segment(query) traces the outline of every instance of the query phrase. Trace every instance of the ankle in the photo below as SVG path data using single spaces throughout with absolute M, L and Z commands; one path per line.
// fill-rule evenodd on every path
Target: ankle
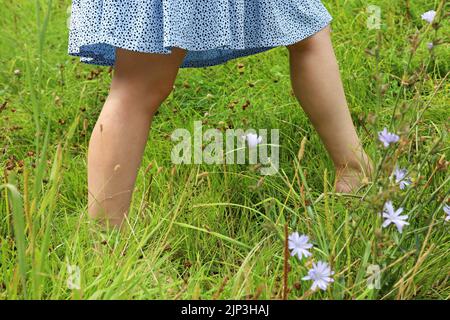
M 372 175 L 373 167 L 373 163 L 370 157 L 364 152 L 361 155 L 357 156 L 353 156 L 346 159 L 346 161 L 335 162 L 334 164 L 336 171 L 348 170 L 361 172 L 368 176 Z
M 103 201 L 99 201 L 93 202 L 92 200 L 89 202 L 88 215 L 91 220 L 94 220 L 103 225 L 109 227 L 120 227 L 123 223 L 128 212 L 128 210 L 122 209 L 124 207 L 119 203 L 115 202 L 111 202 L 111 199 L 104 199 Z M 120 210 L 114 210 L 114 209 L 120 208 Z

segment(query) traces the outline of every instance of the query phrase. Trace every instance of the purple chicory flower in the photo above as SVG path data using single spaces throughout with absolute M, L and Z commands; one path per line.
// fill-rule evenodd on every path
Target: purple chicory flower
M 312 255 L 308 250 L 313 246 L 309 241 L 309 237 L 305 235 L 299 235 L 298 232 L 293 232 L 288 238 L 288 247 L 291 251 L 291 256 L 297 255 L 299 260 L 300 260 L 304 257 L 308 257 Z
M 421 15 L 422 20 L 423 20 L 431 24 L 435 18 L 436 14 L 436 12 L 435 10 L 431 10 L 426 12 Z
M 411 184 L 411 179 L 407 177 L 408 173 L 406 169 L 401 169 L 397 166 L 396 165 L 394 172 L 395 182 L 400 185 L 399 186 L 401 190 L 404 190 L 407 186 Z
M 317 264 L 313 262 L 313 268 L 308 271 L 308 275 L 302 278 L 302 280 L 313 280 L 313 283 L 310 289 L 314 291 L 318 288 L 322 290 L 326 290 L 329 284 L 335 281 L 330 277 L 335 273 L 331 269 L 327 262 L 319 261 Z
M 244 138 L 247 142 L 249 147 L 251 148 L 255 148 L 256 146 L 262 142 L 262 137 L 252 133 L 248 133 L 248 134 L 244 136 Z
M 408 215 L 400 215 L 403 211 L 404 210 L 400 207 L 396 211 L 393 206 L 392 201 L 387 201 L 384 206 L 382 217 L 386 219 L 385 220 L 382 225 L 383 229 L 391 224 L 395 224 L 399 232 L 402 233 L 403 228 L 405 225 L 409 225 L 410 224 L 404 220 L 408 219 Z
M 445 217 L 445 221 L 449 221 L 450 219 L 450 206 L 448 205 L 444 205 L 443 209 L 447 216 Z
M 387 128 L 384 128 L 383 131 L 378 132 L 378 137 L 379 139 L 383 144 L 386 149 L 391 143 L 399 142 L 399 136 L 393 133 L 388 132 Z

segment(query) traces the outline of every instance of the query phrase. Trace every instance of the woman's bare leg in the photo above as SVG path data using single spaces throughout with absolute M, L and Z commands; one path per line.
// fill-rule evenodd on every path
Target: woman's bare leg
M 109 94 L 98 119 L 89 142 L 88 159 L 88 211 L 90 216 L 101 220 L 113 225 L 120 225 L 128 212 L 138 170 L 146 144 L 153 115 L 161 104 L 171 92 L 179 68 L 185 55 L 185 50 L 175 48 L 170 55 L 149 54 L 134 52 L 117 48 L 117 58 Z
M 370 177 L 372 170 L 372 164 L 370 159 L 364 151 L 353 124 L 347 104 L 337 62 L 330 38 L 330 30 L 328 26 L 314 35 L 289 47 L 292 87 L 297 98 L 319 135 L 331 157 L 336 170 L 336 192 L 351 192 L 361 184 L 362 176 L 366 175 Z

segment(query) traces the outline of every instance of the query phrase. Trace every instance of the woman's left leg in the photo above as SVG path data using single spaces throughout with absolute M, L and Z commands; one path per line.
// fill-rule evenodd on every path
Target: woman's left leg
M 361 185 L 362 175 L 370 176 L 372 169 L 372 164 L 370 159 L 364 151 L 353 124 L 346 100 L 338 66 L 330 38 L 330 29 L 327 27 L 314 35 L 304 40 L 289 46 L 292 87 L 297 98 L 318 133 L 333 161 L 336 171 L 336 183 L 335 187 L 337 192 L 350 192 Z

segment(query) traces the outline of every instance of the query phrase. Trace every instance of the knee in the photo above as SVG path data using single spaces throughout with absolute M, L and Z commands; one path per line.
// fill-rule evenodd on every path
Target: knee
M 169 96 L 173 89 L 173 83 L 165 81 L 152 81 L 154 82 L 142 83 L 128 83 L 121 85 L 112 86 L 109 94 L 108 99 L 113 99 L 121 102 L 117 105 L 123 106 L 128 111 L 132 110 L 136 111 L 143 112 L 149 115 L 153 115 L 166 98 Z
M 170 95 L 173 90 L 174 82 L 162 81 L 158 81 L 149 84 L 145 87 L 141 88 L 141 92 L 140 95 L 148 98 L 143 100 L 148 102 L 148 104 L 158 106 Z
M 324 42 L 325 41 L 329 41 L 330 37 L 331 30 L 329 25 L 320 31 L 309 37 L 291 45 L 287 46 L 287 48 L 291 54 L 295 54 L 307 52 L 316 50 L 321 48 Z

